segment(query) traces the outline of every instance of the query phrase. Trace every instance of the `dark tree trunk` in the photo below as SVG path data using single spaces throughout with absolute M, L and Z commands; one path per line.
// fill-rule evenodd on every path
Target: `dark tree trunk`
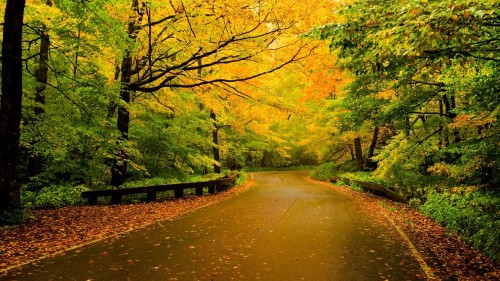
M 220 156 L 219 144 L 218 137 L 218 129 L 219 129 L 216 122 L 216 116 L 215 111 L 211 110 L 210 115 L 211 119 L 212 119 L 214 124 L 214 128 L 212 132 L 213 142 L 213 152 L 214 160 L 219 164 L 214 164 L 214 173 L 221 173 Z
M 444 95 L 442 100 L 444 104 L 445 108 L 445 113 L 452 121 L 457 115 L 455 112 L 456 105 L 454 96 L 451 96 L 451 98 L 448 98 L 448 96 Z M 450 141 L 449 136 L 450 132 L 447 130 L 445 134 L 445 140 L 446 146 L 450 146 Z M 459 141 L 459 138 L 458 131 L 454 129 L 453 134 L 455 137 L 454 141 L 455 143 Z
M 368 168 L 375 169 L 377 166 L 377 162 L 376 162 L 371 159 L 374 155 L 374 151 L 376 147 L 378 139 L 379 131 L 379 127 L 377 126 L 375 126 L 373 133 L 372 139 L 370 144 L 367 156 L 367 164 Z
M 125 183 L 129 157 L 128 153 L 123 147 L 129 138 L 129 130 L 130 118 L 129 109 L 131 98 L 131 92 L 130 88 L 132 75 L 133 59 L 131 54 L 128 50 L 124 59 L 123 57 L 121 68 L 121 76 L 120 101 L 118 105 L 117 128 L 120 133 L 120 135 L 117 141 L 118 149 L 113 160 L 111 172 L 112 176 L 111 185 L 118 187 L 124 183 Z M 140 27 L 140 23 L 144 12 L 140 6 L 138 0 L 132 0 L 132 12 L 138 16 L 134 15 L 130 17 L 127 31 L 130 39 L 135 42 L 137 38 L 137 33 Z
M 120 103 L 118 107 L 117 128 L 120 132 L 120 136 L 117 142 L 118 150 L 113 160 L 111 185 L 117 187 L 125 183 L 128 164 L 128 155 L 126 151 L 123 147 L 124 143 L 129 139 L 128 133 L 129 131 L 130 115 L 129 117 L 130 94 L 129 86 L 131 79 L 132 59 L 130 55 L 127 55 L 123 60 L 121 70 L 122 68 L 122 74 L 120 94 Z
M 443 125 L 440 125 L 439 128 L 440 133 L 439 134 L 439 141 L 438 145 L 439 149 L 443 148 L 444 144 L 443 146 L 444 129 Z M 444 114 L 443 100 L 439 100 L 439 110 L 440 116 L 443 116 Z
M 356 161 L 356 164 L 359 171 L 362 171 L 363 169 L 363 161 L 362 152 L 361 141 L 359 137 L 356 137 L 354 140 L 354 149 Z
M 22 105 L 22 34 L 25 0 L 7 0 L 6 4 L 3 30 L 2 53 L 2 90 L 0 114 L 0 210 L 10 210 L 20 207 L 20 185 L 18 176 L 19 172 L 18 167 L 21 113 Z
M 36 73 L 36 79 L 38 83 L 35 94 L 35 104 L 34 113 L 36 121 L 40 121 L 40 120 L 45 112 L 44 105 L 45 107 L 45 92 L 46 86 L 48 79 L 48 61 L 49 55 L 50 39 L 46 31 L 46 27 L 44 24 L 40 30 L 40 36 L 41 40 L 40 45 L 40 50 L 38 66 Z M 43 157 L 38 153 L 32 151 L 28 160 L 28 176 L 31 177 L 38 175 L 42 170 L 43 161 Z M 47 5 L 51 6 L 53 4 L 51 2 L 47 2 Z M 35 139 L 34 144 L 37 143 Z
M 408 137 L 410 136 L 411 125 L 410 124 L 410 119 L 408 115 L 406 115 L 405 119 L 405 123 L 404 128 L 405 136 Z

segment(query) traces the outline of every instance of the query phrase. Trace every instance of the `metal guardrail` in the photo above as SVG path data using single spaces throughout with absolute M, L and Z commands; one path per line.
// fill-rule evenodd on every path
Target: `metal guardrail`
M 344 182 L 348 185 L 355 184 L 367 189 L 373 192 L 378 192 L 383 194 L 394 201 L 401 202 L 405 203 L 407 201 L 402 196 L 383 185 L 372 183 L 364 182 L 356 180 L 352 180 L 347 178 L 341 178 L 332 176 L 330 179 L 331 182 L 343 181 Z

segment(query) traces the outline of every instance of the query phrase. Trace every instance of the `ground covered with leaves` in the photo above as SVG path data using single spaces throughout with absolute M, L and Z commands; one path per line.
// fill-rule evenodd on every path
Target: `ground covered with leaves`
M 364 207 L 370 210 L 370 214 L 376 219 L 381 220 L 392 220 L 408 237 L 422 256 L 425 262 L 430 268 L 436 279 L 441 280 L 500 280 L 500 264 L 480 253 L 463 240 L 457 235 L 448 231 L 438 223 L 430 219 L 415 209 L 405 204 L 396 203 L 387 199 L 368 193 L 356 191 L 344 186 L 335 186 L 329 183 L 309 179 L 310 181 L 321 184 L 331 186 L 341 193 L 351 198 Z
M 244 184 L 216 194 L 203 196 L 187 196 L 183 199 L 175 200 L 171 199 L 149 203 L 89 206 L 74 206 L 55 209 L 34 210 L 35 218 L 18 226 L 0 228 L 0 277 L 10 269 L 92 243 L 106 238 L 110 238 L 164 220 L 172 219 L 178 216 L 233 196 L 245 190 L 252 185 L 252 180 Z
M 166 200 L 153 203 L 68 207 L 35 211 L 36 218 L 19 226 L 0 229 L 0 275 L 15 267 L 61 253 L 102 239 L 116 236 L 132 230 L 147 226 L 158 221 L 172 219 L 180 215 L 230 197 L 247 189 L 253 183 L 249 183 L 218 194 L 198 197 L 188 196 L 179 200 Z M 499 263 L 489 259 L 463 241 L 458 236 L 447 231 L 441 226 L 407 205 L 395 203 L 391 201 L 368 193 L 358 192 L 346 187 L 334 186 L 328 183 L 309 180 L 328 186 L 353 199 L 364 208 L 368 209 L 375 219 L 382 221 L 391 221 L 407 235 L 418 250 L 436 278 L 440 280 L 500 280 Z

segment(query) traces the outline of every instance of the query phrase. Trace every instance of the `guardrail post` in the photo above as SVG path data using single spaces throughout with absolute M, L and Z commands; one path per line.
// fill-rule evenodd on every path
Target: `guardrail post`
M 88 204 L 91 205 L 97 205 L 98 199 L 98 197 L 96 196 L 90 195 L 88 198 Z
M 210 194 L 214 194 L 216 190 L 216 186 L 214 185 L 210 186 L 209 186 L 208 190 Z
M 177 189 L 176 187 L 174 191 L 175 195 L 174 194 L 175 198 L 183 198 L 184 194 L 184 189 L 181 187 L 177 187 Z
M 151 191 L 153 192 L 148 192 L 146 197 L 146 201 L 149 202 L 155 201 L 156 199 L 156 191 Z
M 121 194 L 117 192 L 115 192 L 112 196 L 111 200 L 112 204 L 117 204 L 121 203 L 122 194 Z
M 196 188 L 195 189 L 196 195 L 198 196 L 202 196 L 203 194 L 203 187 L 198 187 Z

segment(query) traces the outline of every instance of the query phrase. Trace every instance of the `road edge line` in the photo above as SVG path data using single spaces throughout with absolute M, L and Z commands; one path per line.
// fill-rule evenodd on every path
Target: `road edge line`
M 386 218 L 398 232 L 403 239 L 406 243 L 411 252 L 420 265 L 426 276 L 428 280 L 437 280 L 437 279 L 432 270 L 425 261 L 420 253 L 415 246 L 401 228 L 395 223 L 393 219 L 388 216 L 387 214 L 383 213 L 383 214 Z

